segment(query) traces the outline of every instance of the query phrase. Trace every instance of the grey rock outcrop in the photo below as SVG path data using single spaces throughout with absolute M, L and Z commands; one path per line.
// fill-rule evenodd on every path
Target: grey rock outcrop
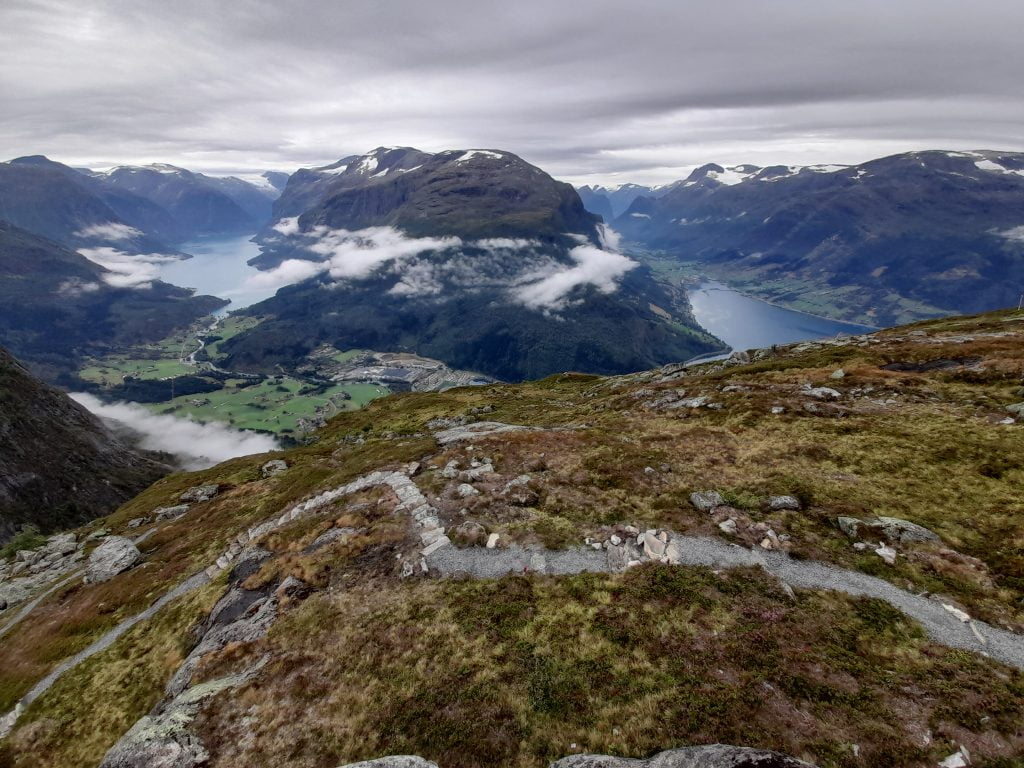
M 189 504 L 181 504 L 169 507 L 162 507 L 158 508 L 153 511 L 156 520 L 170 520 L 175 519 L 186 513 L 190 509 Z
M 932 531 L 922 526 L 903 519 L 891 517 L 879 517 L 877 522 L 872 527 L 880 528 L 884 536 L 891 541 L 904 543 L 911 542 L 938 541 L 940 537 Z
M 86 569 L 86 577 L 90 583 L 103 582 L 130 568 L 140 559 L 141 555 L 135 544 L 129 538 L 118 536 L 112 536 L 105 539 L 90 555 Z
M 284 460 L 278 459 L 267 461 L 261 468 L 261 474 L 263 478 L 269 478 L 280 474 L 284 472 L 288 469 L 288 465 Z
M 141 718 L 105 755 L 99 768 L 192 768 L 206 764 L 210 757 L 199 738 L 188 730 L 203 701 L 229 688 L 236 687 L 249 679 L 255 670 L 244 674 L 210 681 L 194 686 L 177 696 L 161 711 Z
M 218 494 L 220 489 L 219 485 L 213 484 L 207 484 L 205 485 L 195 486 L 184 491 L 179 498 L 182 502 L 189 503 L 195 503 L 207 501 L 213 498 Z
M 395 755 L 371 760 L 348 764 L 340 768 L 438 768 L 437 764 L 418 756 L 404 755 Z
M 552 763 L 549 768 L 814 768 L 809 763 L 772 751 L 717 744 L 702 746 L 686 747 L 664 751 L 647 759 L 638 759 L 601 755 L 572 755 Z
M 695 492 L 690 495 L 690 501 L 693 506 L 700 511 L 709 512 L 719 506 L 723 506 L 725 502 L 724 498 L 717 491 L 705 491 L 701 492 Z
M 550 764 L 549 768 L 815 768 L 810 764 L 774 751 L 716 744 L 667 750 L 647 759 L 640 759 L 588 754 L 568 756 Z M 437 764 L 418 756 L 396 755 L 341 766 L 338 768 L 438 768 Z
M 780 496 L 772 496 L 769 500 L 769 507 L 773 510 L 797 510 L 801 509 L 801 503 L 796 497 L 789 495 L 784 495 Z

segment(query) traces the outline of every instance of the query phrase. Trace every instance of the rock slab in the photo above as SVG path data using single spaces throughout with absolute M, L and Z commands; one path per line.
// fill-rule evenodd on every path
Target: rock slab
M 106 582 L 118 574 L 130 568 L 140 559 L 141 555 L 135 544 L 129 538 L 118 536 L 112 536 L 105 539 L 90 555 L 86 569 L 86 577 L 90 583 Z

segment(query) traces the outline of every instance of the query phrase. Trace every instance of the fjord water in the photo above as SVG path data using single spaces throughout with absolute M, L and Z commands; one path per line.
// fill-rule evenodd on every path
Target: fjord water
M 238 236 L 201 239 L 183 244 L 181 250 L 194 256 L 190 259 L 172 262 L 160 268 L 160 278 L 166 283 L 196 289 L 197 294 L 217 296 L 232 301 L 222 312 L 240 309 L 268 298 L 275 293 L 276 287 L 250 286 L 248 279 L 259 274 L 259 270 L 249 265 L 246 261 L 260 254 L 258 245 L 250 241 L 252 234 Z
M 876 330 L 865 326 L 837 321 L 782 308 L 742 294 L 721 283 L 709 281 L 688 292 L 695 318 L 700 325 L 736 350 L 743 350 L 835 336 L 839 334 L 852 335 Z

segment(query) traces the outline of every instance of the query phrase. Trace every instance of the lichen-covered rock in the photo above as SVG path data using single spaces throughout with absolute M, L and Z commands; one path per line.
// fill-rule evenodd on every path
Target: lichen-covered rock
M 438 768 L 437 764 L 418 756 L 404 755 L 395 755 L 356 763 L 348 764 L 340 768 Z
M 129 538 L 118 536 L 112 536 L 105 539 L 90 555 L 86 569 L 87 580 L 92 583 L 103 582 L 132 567 L 140 559 L 141 555 L 135 544 Z
M 189 727 L 196 715 L 202 701 L 228 688 L 234 687 L 248 680 L 248 673 L 211 681 L 194 686 L 176 697 L 158 713 L 144 716 L 108 751 L 99 768 L 193 768 L 207 763 L 209 755 L 199 738 L 189 731 Z
M 639 759 L 602 755 L 571 755 L 550 764 L 549 768 L 815 768 L 810 764 L 773 751 L 716 744 L 706 746 L 688 747 L 662 752 L 648 759 Z M 396 755 L 342 766 L 338 768 L 438 768 L 437 764 L 418 756 Z
M 858 538 L 860 527 L 864 525 L 864 522 L 856 518 L 845 516 L 840 516 L 836 518 L 836 522 L 841 531 L 850 538 Z
M 780 496 L 772 496 L 769 500 L 769 507 L 773 510 L 798 510 L 802 508 L 800 502 L 796 497 L 789 495 L 784 495 Z
M 196 503 L 208 501 L 213 498 L 219 493 L 220 487 L 216 484 L 207 484 L 190 488 L 183 492 L 179 497 L 180 501 L 187 503 Z
M 772 751 L 717 744 L 667 750 L 647 759 L 636 759 L 602 755 L 572 755 L 552 763 L 549 768 L 813 768 L 812 764 Z
M 274 459 L 265 463 L 261 469 L 262 478 L 269 478 L 280 474 L 284 472 L 288 469 L 288 465 L 284 460 L 278 459 Z
M 172 520 L 186 513 L 190 508 L 189 504 L 182 504 L 169 507 L 161 507 L 154 510 L 153 514 L 158 521 L 163 520 Z
M 903 519 L 891 517 L 879 517 L 878 522 L 873 524 L 872 527 L 881 529 L 882 533 L 889 541 L 906 543 L 913 542 L 938 541 L 940 537 L 932 531 L 922 526 Z
M 702 492 L 695 492 L 690 495 L 690 501 L 693 506 L 700 511 L 709 512 L 716 508 L 725 504 L 724 498 L 717 491 L 704 491 Z

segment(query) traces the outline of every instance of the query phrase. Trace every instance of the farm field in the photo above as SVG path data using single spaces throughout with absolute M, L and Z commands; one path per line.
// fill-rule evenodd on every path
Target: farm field
M 225 422 L 238 428 L 288 434 L 305 432 L 301 422 L 321 418 L 328 418 L 340 412 L 358 410 L 373 400 L 390 393 L 386 387 L 371 384 L 357 383 L 336 384 L 326 388 L 316 387 L 291 377 L 281 376 L 250 384 L 245 379 L 229 379 L 220 391 L 197 395 L 181 396 L 167 402 L 146 405 L 152 412 L 191 417 L 201 422 L 216 421 Z

